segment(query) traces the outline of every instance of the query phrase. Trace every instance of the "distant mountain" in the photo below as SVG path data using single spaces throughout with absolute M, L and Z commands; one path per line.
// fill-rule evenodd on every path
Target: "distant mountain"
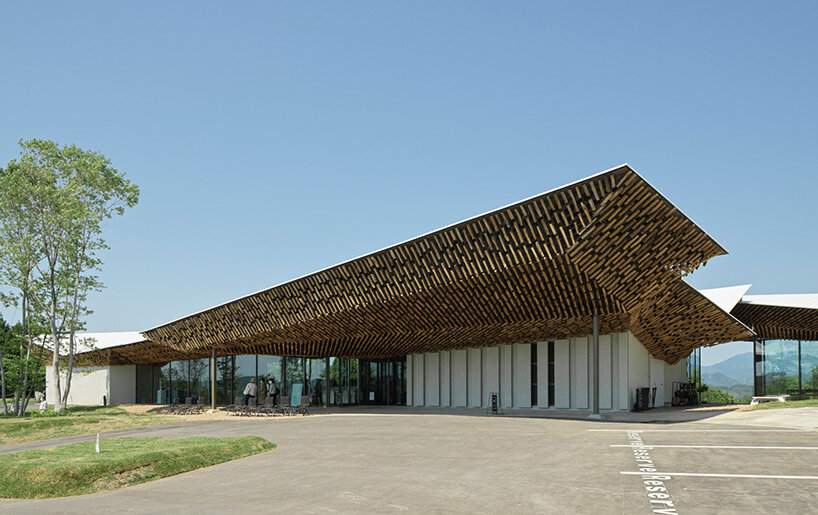
M 738 354 L 718 363 L 711 365 L 702 367 L 702 379 L 707 383 L 716 386 L 731 386 L 741 384 L 748 385 L 752 385 L 754 381 L 754 358 L 752 352 Z M 708 376 L 715 377 L 712 383 L 708 380 Z
M 741 381 L 734 378 L 718 372 L 702 372 L 702 378 L 704 383 L 710 385 L 720 387 L 727 387 L 742 384 Z

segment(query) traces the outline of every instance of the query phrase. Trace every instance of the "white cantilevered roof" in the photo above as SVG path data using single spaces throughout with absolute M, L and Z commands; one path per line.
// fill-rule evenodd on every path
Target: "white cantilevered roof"
M 699 290 L 699 292 L 726 312 L 730 313 L 735 306 L 740 302 L 745 294 L 751 286 L 751 284 L 744 285 L 718 288 Z
M 747 304 L 765 305 L 769 306 L 788 307 L 812 309 L 818 309 L 818 294 L 773 294 L 771 295 L 751 295 L 742 297 L 741 302 Z
M 107 349 L 137 343 L 145 341 L 145 338 L 138 332 L 90 332 L 86 333 L 76 333 L 75 338 L 76 346 L 75 353 L 79 353 L 97 350 Z M 64 336 L 61 354 L 67 352 L 67 336 Z M 46 335 L 45 339 L 49 342 L 47 347 L 51 348 L 50 336 Z

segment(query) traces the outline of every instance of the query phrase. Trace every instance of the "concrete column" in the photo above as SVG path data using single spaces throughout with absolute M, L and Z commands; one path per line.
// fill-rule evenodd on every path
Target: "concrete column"
M 210 365 L 211 377 L 211 405 L 212 409 L 216 410 L 216 350 L 214 345 L 211 350 L 211 361 Z
M 599 329 L 598 316 L 595 314 L 593 318 L 593 353 L 592 364 L 593 386 L 592 390 L 593 400 L 593 415 L 599 416 L 599 334 Z

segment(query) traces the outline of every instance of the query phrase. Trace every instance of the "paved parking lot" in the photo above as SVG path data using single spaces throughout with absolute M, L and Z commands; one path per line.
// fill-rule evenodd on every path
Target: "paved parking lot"
M 263 511 L 321 513 L 377 512 L 518 513 L 802 513 L 816 510 L 818 497 L 818 432 L 699 422 L 648 424 L 437 414 L 424 414 L 404 409 L 268 420 L 217 420 L 125 430 L 120 436 L 213 436 L 260 435 L 279 445 L 275 451 L 121 490 L 71 498 L 33 501 L 0 500 L 0 510 L 12 512 L 80 512 L 123 511 L 148 512 L 232 512 Z

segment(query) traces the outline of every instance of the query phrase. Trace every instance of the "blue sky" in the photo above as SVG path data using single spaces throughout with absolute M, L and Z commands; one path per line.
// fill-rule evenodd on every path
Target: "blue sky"
M 5 3 L 0 9 L 4 27 L 0 34 L 0 163 L 16 157 L 19 138 L 44 138 L 101 151 L 142 188 L 141 204 L 105 229 L 109 245 L 102 277 L 108 288 L 93 297 L 89 331 L 142 330 L 626 162 L 633 166 L 731 252 L 696 272 L 689 281 L 700 288 L 753 283 L 752 293 L 818 293 L 815 192 L 818 188 L 818 38 L 815 2 L 695 2 L 503 3 L 471 2 L 152 2 Z M 706 350 L 705 363 L 722 356 L 732 350 Z

